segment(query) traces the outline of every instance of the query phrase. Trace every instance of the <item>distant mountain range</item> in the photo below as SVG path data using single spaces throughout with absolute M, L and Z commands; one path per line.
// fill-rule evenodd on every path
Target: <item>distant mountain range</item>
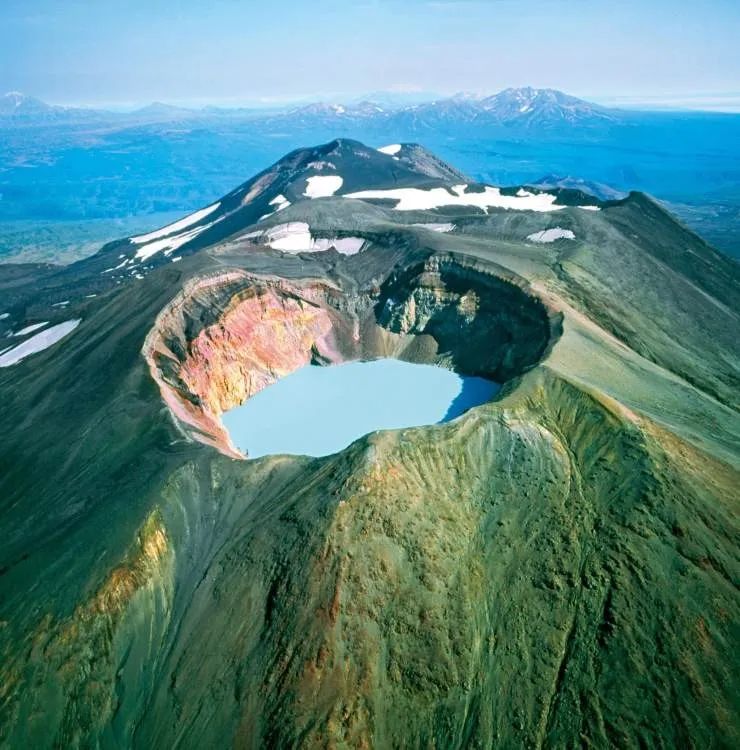
M 126 120 L 172 121 L 220 117 L 248 117 L 279 126 L 319 128 L 337 125 L 360 125 L 371 127 L 396 128 L 404 132 L 462 125 L 498 125 L 527 128 L 548 128 L 564 125 L 588 126 L 615 122 L 623 116 L 623 111 L 603 107 L 555 90 L 526 87 L 508 89 L 487 97 L 464 93 L 445 98 L 420 103 L 401 105 L 363 101 L 352 104 L 317 102 L 276 112 L 244 108 L 207 107 L 200 109 L 192 109 L 156 102 L 129 113 L 117 113 L 85 108 L 55 106 L 17 92 L 12 92 L 0 97 L 0 121 L 33 124 L 51 122 L 97 120 L 111 118 Z
M 95 114 L 95 110 L 89 109 L 77 109 L 51 105 L 37 98 L 25 95 L 19 92 L 14 91 L 7 93 L 0 98 L 0 118 L 7 118 L 25 120 L 40 119 L 44 120 L 64 118 L 76 112 L 83 113 L 88 116 Z

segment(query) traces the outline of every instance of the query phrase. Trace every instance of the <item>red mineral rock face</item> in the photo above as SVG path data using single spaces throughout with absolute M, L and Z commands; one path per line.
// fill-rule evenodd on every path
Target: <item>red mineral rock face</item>
M 299 297 L 285 297 L 275 290 L 267 289 L 235 302 L 224 314 L 217 324 L 204 329 L 191 344 L 190 355 L 181 368 L 181 377 L 191 392 L 197 394 L 212 413 L 218 416 L 224 411 L 237 405 L 283 376 L 310 362 L 312 348 L 324 349 L 323 342 L 331 330 L 332 323 L 326 310 L 307 303 Z
M 217 448 L 228 455 L 241 457 L 221 424 L 220 417 L 223 412 L 238 405 L 276 380 L 309 363 L 314 354 L 334 363 L 344 360 L 334 343 L 333 328 L 337 313 L 325 304 L 328 288 L 325 284 L 294 284 L 254 278 L 240 272 L 199 280 L 187 286 L 161 314 L 144 347 L 144 353 L 163 397 L 177 419 L 195 429 L 192 436 Z M 206 302 L 206 298 L 223 299 L 222 312 L 215 321 L 202 327 L 192 340 L 186 341 L 184 322 L 195 309 Z M 173 349 L 184 350 L 185 357 L 175 356 Z

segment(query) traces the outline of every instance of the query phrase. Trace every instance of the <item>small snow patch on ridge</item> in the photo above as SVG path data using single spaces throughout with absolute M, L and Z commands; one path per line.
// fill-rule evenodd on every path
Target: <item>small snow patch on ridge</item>
M 38 323 L 29 325 L 18 331 L 13 334 L 15 337 L 22 336 L 26 335 L 47 325 L 48 321 Z
M 335 238 L 313 238 L 309 224 L 305 222 L 291 222 L 272 227 L 263 232 L 253 232 L 246 236 L 255 239 L 261 237 L 265 238 L 269 247 L 289 253 L 310 252 L 322 252 L 333 248 L 338 252 L 345 255 L 352 255 L 358 253 L 366 243 L 364 239 L 357 237 Z
M 435 232 L 442 233 L 448 233 L 453 231 L 456 227 L 456 225 L 452 223 L 415 223 L 410 226 L 420 227 L 428 229 Z
M 538 243 L 551 243 L 557 240 L 562 239 L 575 240 L 575 234 L 570 230 L 564 229 L 560 227 L 555 227 L 549 229 L 536 232 L 527 236 L 527 240 Z
M 310 169 L 315 169 L 320 171 L 325 169 L 329 169 L 336 170 L 336 166 L 333 162 L 319 160 L 311 162 L 306 167 Z
M 322 175 L 320 176 L 312 176 L 307 179 L 307 184 L 304 196 L 311 198 L 328 197 L 334 195 L 341 187 L 343 183 L 343 177 L 332 175 Z
M 272 206 L 276 206 L 275 210 L 260 217 L 258 221 L 262 221 L 276 213 L 289 207 L 291 204 L 284 195 L 280 194 L 271 200 L 270 200 L 268 205 Z
M 59 341 L 77 327 L 82 319 L 76 319 L 61 323 L 39 333 L 23 342 L 17 346 L 5 351 L 0 356 L 0 367 L 7 367 L 15 364 L 33 354 L 44 350 Z
M 137 249 L 135 257 L 140 260 L 146 260 L 160 251 L 164 250 L 167 255 L 193 239 L 216 223 L 219 219 L 204 225 L 198 226 L 190 230 L 178 235 L 165 237 L 143 245 Z
M 402 146 L 401 144 L 389 144 L 391 145 L 384 146 L 376 149 L 381 153 L 391 156 L 395 156 L 401 150 Z
M 158 230 L 142 235 L 131 237 L 130 241 L 135 244 L 147 243 L 153 240 L 179 232 L 206 217 L 219 208 L 221 202 L 217 202 L 207 207 L 193 213 L 177 221 Z
M 291 205 L 285 196 L 281 194 L 279 194 L 269 202 L 269 205 L 273 205 L 277 207 L 275 211 L 279 211 L 284 209 Z

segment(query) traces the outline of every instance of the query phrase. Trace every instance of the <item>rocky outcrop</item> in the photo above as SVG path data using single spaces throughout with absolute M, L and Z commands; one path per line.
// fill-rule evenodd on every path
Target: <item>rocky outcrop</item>
M 541 359 L 559 331 L 559 318 L 551 313 L 539 299 L 529 295 L 514 276 L 499 269 L 495 274 L 469 259 L 464 261 L 453 256 L 433 256 L 423 263 L 393 274 L 382 287 L 376 310 L 379 323 L 390 331 L 401 334 L 430 336 L 435 340 L 438 351 L 454 370 L 467 374 L 476 375 L 503 382 L 525 371 Z

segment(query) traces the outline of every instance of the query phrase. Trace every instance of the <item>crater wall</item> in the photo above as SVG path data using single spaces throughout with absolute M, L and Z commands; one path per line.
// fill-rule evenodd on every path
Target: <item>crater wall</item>
M 559 321 L 526 286 L 468 259 L 432 255 L 422 262 L 394 270 L 380 283 L 350 292 L 325 279 L 288 280 L 236 271 L 191 281 L 160 314 L 142 350 L 167 405 L 190 436 L 235 457 L 243 457 L 232 444 L 220 418 L 222 414 L 289 373 L 309 363 L 325 365 L 384 356 L 440 365 L 467 375 L 477 375 L 504 383 L 538 363 L 559 333 Z

